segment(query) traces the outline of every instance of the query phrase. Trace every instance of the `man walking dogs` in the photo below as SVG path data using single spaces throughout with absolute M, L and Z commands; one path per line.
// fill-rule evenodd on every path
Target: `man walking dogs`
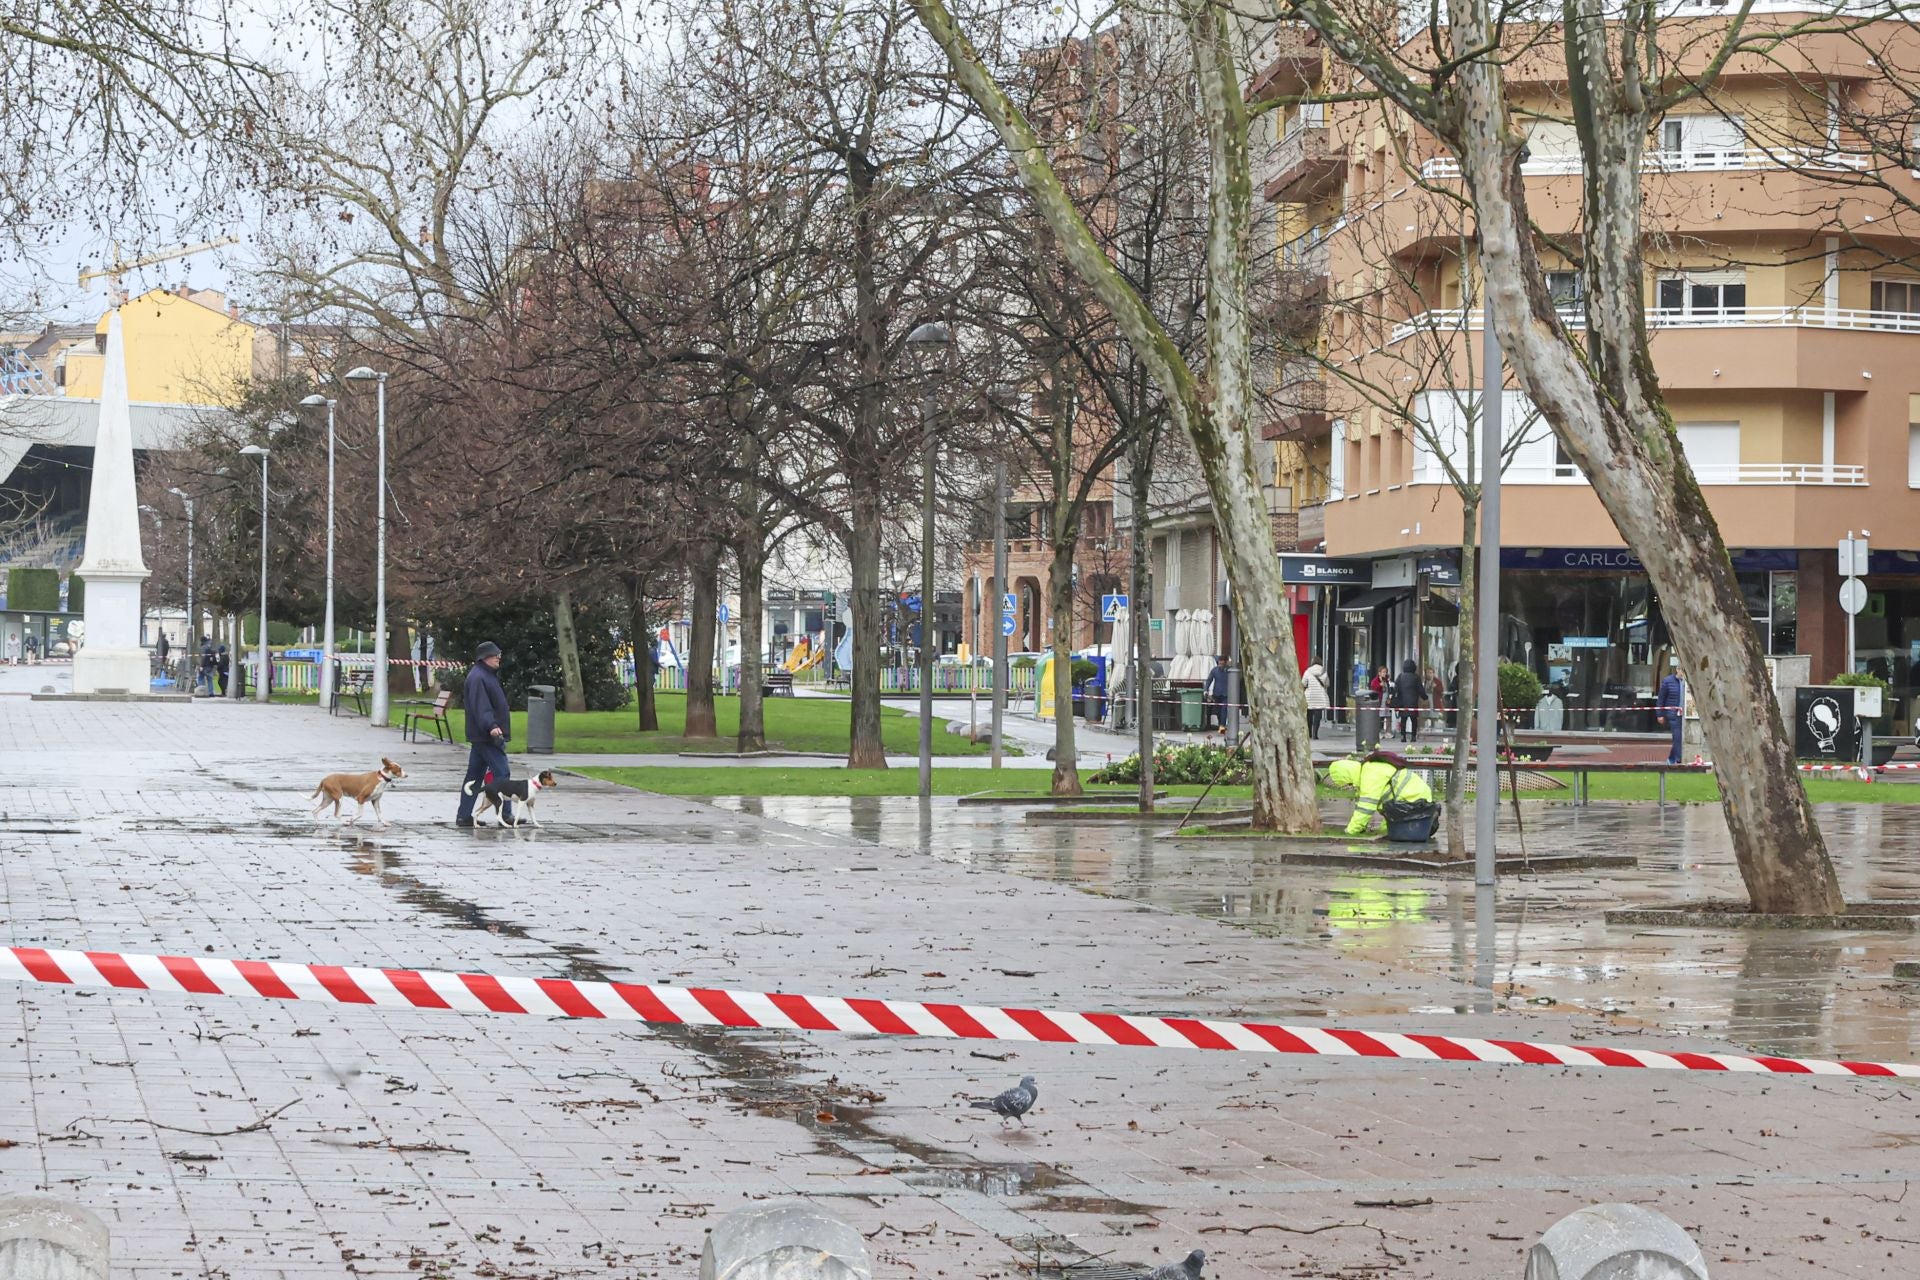
M 490 770 L 496 784 L 510 780 L 510 767 L 505 747 L 511 736 L 510 708 L 497 671 L 502 661 L 500 646 L 488 640 L 477 647 L 475 661 L 465 679 L 463 695 L 466 735 L 470 745 L 469 766 L 462 786 L 455 827 L 474 828 L 473 812 L 479 788 L 470 784 L 482 782 Z M 503 806 L 502 821 L 511 824 L 511 817 Z

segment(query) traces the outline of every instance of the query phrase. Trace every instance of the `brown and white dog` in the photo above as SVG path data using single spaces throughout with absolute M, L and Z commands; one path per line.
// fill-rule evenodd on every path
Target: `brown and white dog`
M 474 810 L 475 819 L 491 808 L 500 811 L 500 825 L 518 826 L 525 823 L 536 827 L 540 826 L 534 814 L 535 799 L 541 791 L 557 787 L 556 777 L 551 770 L 542 770 L 535 777 L 498 783 L 484 784 L 477 782 L 467 784 L 467 792 L 482 797 Z M 507 815 L 509 803 L 515 814 L 510 822 Z
M 348 825 L 354 825 L 370 803 L 383 827 L 387 825 L 380 810 L 379 798 L 391 783 L 407 776 L 403 768 L 390 759 L 383 758 L 379 769 L 363 773 L 335 773 L 322 778 L 313 794 L 320 802 L 314 811 L 315 818 L 332 803 L 334 817 L 339 818 L 341 802 L 347 799 L 354 799 L 359 806 L 354 816 L 346 820 Z

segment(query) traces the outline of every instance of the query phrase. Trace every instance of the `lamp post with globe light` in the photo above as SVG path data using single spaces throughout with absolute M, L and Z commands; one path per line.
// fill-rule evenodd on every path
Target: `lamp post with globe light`
M 324 713 L 332 707 L 335 621 L 335 399 L 317 393 L 305 397 L 299 404 L 308 407 L 326 406 L 327 414 L 327 497 L 325 595 L 322 646 L 318 684 L 318 705 Z
M 249 444 L 238 451 L 244 456 L 258 456 L 261 464 L 260 594 L 258 626 L 258 651 L 255 701 L 264 703 L 271 700 L 271 680 L 268 620 L 268 601 L 269 471 L 271 447 Z M 268 425 L 269 442 L 287 424 L 277 422 Z
M 389 374 L 359 365 L 344 375 L 349 382 L 375 381 L 377 398 L 377 453 L 376 598 L 374 679 L 369 720 L 374 727 L 387 727 L 389 717 L 387 599 L 386 594 L 386 428 L 385 390 Z

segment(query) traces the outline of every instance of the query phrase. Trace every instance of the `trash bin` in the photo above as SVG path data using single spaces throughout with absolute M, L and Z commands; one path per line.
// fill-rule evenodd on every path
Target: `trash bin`
M 1355 752 L 1362 753 L 1371 751 L 1379 745 L 1383 724 L 1383 712 L 1376 707 L 1358 707 L 1355 712 Z
M 527 705 L 526 738 L 526 751 L 531 754 L 550 754 L 554 753 L 555 735 L 556 686 L 532 685 L 529 690 Z
M 1412 802 L 1390 801 L 1382 806 L 1381 812 L 1386 824 L 1386 838 L 1392 842 L 1423 843 L 1431 839 L 1437 827 L 1440 815 L 1439 806 L 1430 801 Z
M 1180 708 L 1180 729 L 1187 731 L 1201 731 L 1204 727 L 1204 690 L 1200 688 L 1184 688 L 1179 691 Z

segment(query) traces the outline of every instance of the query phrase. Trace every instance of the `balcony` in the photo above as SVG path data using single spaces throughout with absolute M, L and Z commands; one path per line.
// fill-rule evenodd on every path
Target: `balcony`
M 1776 13 L 1802 15 L 1845 16 L 1856 20 L 1875 17 L 1896 18 L 1902 10 L 1890 0 L 1756 0 L 1744 11 L 1747 16 Z M 1406 3 L 1399 15 L 1399 37 L 1402 45 L 1426 34 L 1433 22 L 1444 28 L 1450 24 L 1447 6 L 1428 3 Z M 1740 8 L 1723 0 L 1665 0 L 1656 7 L 1662 20 L 1694 18 L 1728 18 Z M 1530 22 L 1557 26 L 1562 16 L 1562 6 L 1549 0 L 1530 0 L 1504 9 L 1501 18 L 1512 26 Z
M 1739 463 L 1735 464 L 1701 464 L 1693 467 L 1695 478 L 1703 486 L 1739 485 L 1864 487 L 1868 484 L 1866 468 L 1861 465 L 1806 463 Z M 1587 485 L 1586 478 L 1572 467 L 1509 466 L 1503 474 L 1502 483 L 1514 485 Z M 1415 474 L 1414 483 L 1446 483 L 1437 469 L 1433 475 Z
M 1316 548 L 1326 537 L 1326 507 L 1322 501 L 1300 507 L 1298 514 L 1297 538 L 1300 548 Z
M 1247 89 L 1248 100 L 1257 102 L 1305 93 L 1319 81 L 1324 67 L 1324 57 L 1318 33 L 1304 23 L 1283 22 L 1276 24 L 1272 32 L 1254 51 L 1250 61 L 1257 70 Z
M 1835 173 L 1864 172 L 1872 167 L 1872 158 L 1869 154 L 1825 149 L 1748 147 L 1729 149 L 1646 152 L 1642 157 L 1642 173 L 1725 172 L 1772 170 L 1811 170 Z M 1583 174 L 1583 156 L 1577 153 L 1530 157 L 1521 167 L 1522 176 L 1566 176 Z M 1429 180 L 1459 179 L 1463 174 L 1457 159 L 1450 156 L 1432 158 L 1421 164 L 1420 177 Z
M 1278 267 L 1262 313 L 1277 337 L 1304 347 L 1318 330 L 1322 311 L 1329 295 L 1329 254 L 1325 231 L 1317 229 L 1282 245 L 1277 256 Z
M 1326 127 L 1320 122 L 1321 112 L 1316 108 L 1300 117 L 1308 121 L 1290 130 L 1275 150 L 1274 177 L 1264 185 L 1263 194 L 1269 202 L 1311 203 L 1332 193 L 1344 178 L 1345 156 L 1336 150 Z
M 1261 428 L 1262 440 L 1302 442 L 1325 437 L 1330 434 L 1330 420 L 1327 410 L 1327 389 L 1324 371 L 1316 364 L 1298 364 L 1284 370 L 1282 386 L 1278 394 L 1281 406 L 1281 415 Z
M 1801 306 L 1797 307 L 1751 307 L 1736 309 L 1696 311 L 1651 309 L 1645 313 L 1648 329 L 1803 328 L 1920 335 L 1920 313 Z M 1454 310 L 1425 311 L 1394 326 L 1388 344 L 1398 343 L 1418 333 L 1478 331 L 1483 324 L 1480 310 Z M 1564 308 L 1556 312 L 1567 329 L 1584 329 L 1585 310 Z

